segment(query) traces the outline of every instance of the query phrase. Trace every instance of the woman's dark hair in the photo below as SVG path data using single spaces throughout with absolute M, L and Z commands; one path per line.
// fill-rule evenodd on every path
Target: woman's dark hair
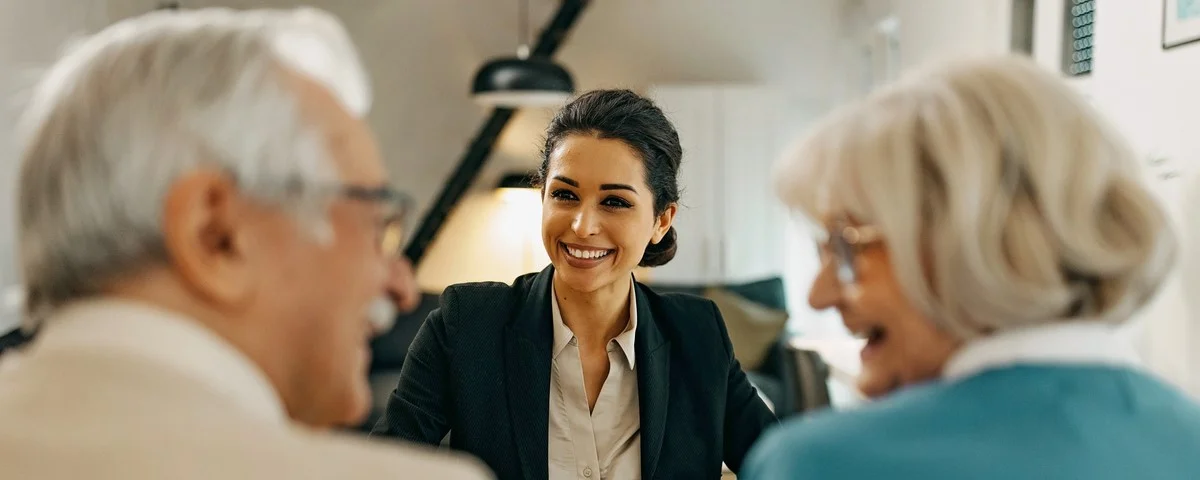
M 654 213 L 660 216 L 670 204 L 679 202 L 678 172 L 682 156 L 682 149 L 677 132 L 660 108 L 651 101 L 629 90 L 597 90 L 583 94 L 561 109 L 552 120 L 547 130 L 541 165 L 536 178 L 538 184 L 544 185 L 548 171 L 550 154 L 564 138 L 575 134 L 590 135 L 597 138 L 620 140 L 638 152 L 642 160 L 646 181 L 654 197 Z M 638 265 L 649 267 L 664 265 L 674 257 L 677 247 L 677 234 L 673 225 L 659 243 L 648 245 Z

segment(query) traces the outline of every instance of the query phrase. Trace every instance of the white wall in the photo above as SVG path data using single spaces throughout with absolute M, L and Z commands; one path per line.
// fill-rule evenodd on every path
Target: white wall
M 92 32 L 113 20 L 152 9 L 156 3 L 152 0 L 0 0 L 0 289 L 5 289 L 18 283 L 15 255 L 15 206 L 12 200 L 15 196 L 17 167 L 17 154 L 12 132 L 26 93 L 37 77 L 38 70 L 45 67 L 67 43 L 70 38 Z M 0 333 L 6 332 L 20 322 L 14 312 L 0 306 Z
M 896 67 L 902 70 L 939 58 L 968 54 L 1006 52 L 1010 41 L 1009 26 L 1011 15 L 1011 0 L 846 0 L 840 3 L 838 41 L 831 47 L 838 53 L 834 62 L 838 69 L 837 99 L 845 100 L 857 97 L 875 85 L 870 83 L 883 77 L 865 72 L 868 67 L 863 61 L 864 49 L 879 45 L 878 30 L 879 23 L 889 18 L 896 20 L 899 49 Z
M 1176 221 L 1184 251 L 1182 267 L 1157 299 L 1140 318 L 1144 356 L 1152 368 L 1196 395 L 1200 395 L 1200 294 L 1200 247 L 1200 175 L 1200 136 L 1196 136 L 1200 106 L 1200 44 L 1187 45 L 1168 50 L 1161 49 L 1163 1 L 1097 0 L 1094 71 L 1092 75 L 1073 81 L 1133 142 L 1145 156 L 1166 156 L 1168 165 L 1148 169 L 1151 180 Z M 1035 39 L 1035 55 L 1040 63 L 1054 69 L 1059 69 L 1061 47 L 1058 41 L 1061 35 L 1064 8 L 1061 0 L 1039 0 L 1037 4 Z M 1167 171 L 1175 172 L 1180 176 L 1164 180 L 1159 174 Z

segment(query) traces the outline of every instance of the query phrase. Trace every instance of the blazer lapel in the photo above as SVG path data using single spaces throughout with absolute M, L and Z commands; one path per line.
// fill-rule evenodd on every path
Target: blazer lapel
M 516 444 L 525 478 L 534 479 L 548 479 L 548 421 L 550 366 L 550 349 L 553 339 L 549 295 L 553 272 L 552 267 L 548 267 L 529 281 L 520 307 L 506 329 L 505 350 L 506 393 Z
M 662 334 L 653 318 L 648 298 L 642 290 L 645 287 L 639 284 L 636 291 L 638 316 L 638 326 L 635 343 L 640 404 L 642 469 L 644 479 L 654 477 L 664 438 L 667 421 L 669 397 L 670 343 Z

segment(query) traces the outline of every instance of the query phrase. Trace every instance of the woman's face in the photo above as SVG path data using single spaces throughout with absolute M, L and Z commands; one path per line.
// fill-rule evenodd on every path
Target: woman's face
M 621 140 L 597 138 L 589 135 L 570 135 L 562 140 L 550 154 L 543 195 L 542 235 L 546 250 L 555 268 L 559 280 L 572 289 L 583 292 L 591 292 L 630 276 L 632 271 L 639 263 L 648 244 L 662 239 L 670 226 L 676 207 L 671 204 L 662 214 L 656 215 L 654 209 L 654 196 L 647 183 L 642 159 L 637 152 Z
M 868 340 L 861 353 L 862 371 L 858 380 L 858 387 L 866 395 L 873 398 L 887 394 L 901 387 L 939 378 L 943 366 L 961 342 L 934 325 L 905 295 L 893 271 L 888 250 L 882 240 L 863 243 L 838 251 L 839 238 L 846 238 L 844 227 L 830 227 L 831 239 L 821 246 L 822 266 L 810 289 L 809 303 L 815 309 L 837 308 L 847 329 L 856 336 Z M 849 283 L 839 279 L 837 271 L 840 263 L 849 263 L 854 274 Z

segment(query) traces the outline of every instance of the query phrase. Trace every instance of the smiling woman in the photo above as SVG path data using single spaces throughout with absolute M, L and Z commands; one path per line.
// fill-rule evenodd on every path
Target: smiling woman
M 616 287 L 616 291 L 626 291 L 629 274 L 637 266 L 660 266 L 674 257 L 676 237 L 672 224 L 679 198 L 677 176 L 682 153 L 677 134 L 665 117 L 633 116 L 640 111 L 658 111 L 650 101 L 627 91 L 601 91 L 585 95 L 558 115 L 548 130 L 539 176 L 543 186 L 543 240 L 554 264 L 560 269 L 555 281 L 576 291 L 591 292 L 603 286 Z
M 541 272 L 520 277 L 512 284 L 466 284 L 449 287 L 412 344 L 398 385 L 374 433 L 436 445 L 450 432 L 450 446 L 480 456 L 502 479 L 589 478 L 714 478 L 721 474 L 723 462 L 736 472 L 748 448 L 775 419 L 748 381 L 735 357 L 723 319 L 712 301 L 690 296 L 657 294 L 633 280 L 633 269 L 663 265 L 674 257 L 676 236 L 672 226 L 679 198 L 677 176 L 682 154 L 677 132 L 655 104 L 627 90 L 608 90 L 587 93 L 560 110 L 548 129 L 539 176 L 542 206 L 542 240 L 552 265 Z
M 1164 212 L 1143 181 L 1133 149 L 1075 91 L 1026 57 L 959 60 L 928 67 L 829 117 L 780 163 L 775 178 L 783 202 L 825 228 L 820 243 L 821 268 L 810 286 L 809 303 L 814 309 L 837 311 L 848 331 L 865 340 L 858 386 L 877 401 L 849 411 L 809 416 L 775 430 L 756 446 L 742 477 L 747 479 L 814 478 L 835 471 L 840 479 L 1013 478 L 1200 478 L 1200 408 L 1141 368 L 1131 345 L 1117 330 L 1156 293 L 1174 261 L 1176 242 Z

